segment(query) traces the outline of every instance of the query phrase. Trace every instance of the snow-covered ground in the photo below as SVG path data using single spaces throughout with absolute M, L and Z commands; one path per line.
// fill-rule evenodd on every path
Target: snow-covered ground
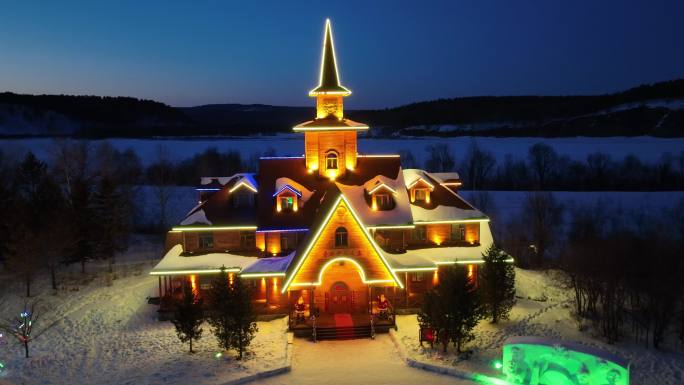
M 557 272 L 551 271 L 541 272 L 516 269 L 516 294 L 519 298 L 516 306 L 512 310 L 510 320 L 494 325 L 485 320 L 476 327 L 476 339 L 465 347 L 474 351 L 470 360 L 459 360 L 451 349 L 444 355 L 439 347 L 432 349 L 426 344 L 421 349 L 418 339 L 418 323 L 415 315 L 397 316 L 398 330 L 396 335 L 408 357 L 420 361 L 477 373 L 492 374 L 492 360 L 501 359 L 503 342 L 511 336 L 535 336 L 576 342 L 604 350 L 626 358 L 631 364 L 631 372 L 630 379 L 632 384 L 645 385 L 684 384 L 684 351 L 675 343 L 661 351 L 645 348 L 639 344 L 635 344 L 628 336 L 615 345 L 605 344 L 591 327 L 582 332 L 578 331 L 577 324 L 571 316 L 571 291 L 562 285 Z
M 586 137 L 551 138 L 523 137 L 455 137 L 449 138 L 427 137 L 405 137 L 392 139 L 359 138 L 359 152 L 365 154 L 395 154 L 403 150 L 411 150 L 419 165 L 423 165 L 428 153 L 424 150 L 428 146 L 445 142 L 450 148 L 454 157 L 459 161 L 463 158 L 472 141 L 476 140 L 481 147 L 492 152 L 500 162 L 508 154 L 521 158 L 526 157 L 529 146 L 541 142 L 551 145 L 560 155 L 566 155 L 575 160 L 586 160 L 587 155 L 596 152 L 611 154 L 612 159 L 621 159 L 629 154 L 633 154 L 645 162 L 655 162 L 666 152 L 676 155 L 684 151 L 684 138 L 628 137 L 608 137 L 604 138 Z M 216 147 L 220 151 L 237 151 L 246 159 L 253 154 L 262 153 L 271 148 L 280 156 L 300 156 L 304 149 L 303 137 L 298 134 L 282 134 L 275 136 L 228 138 L 119 139 L 115 138 L 106 140 L 119 150 L 131 148 L 137 152 L 146 166 L 155 161 L 159 146 L 165 147 L 173 160 L 178 161 L 189 158 L 212 147 Z M 40 158 L 48 160 L 54 143 L 52 138 L 29 138 L 27 139 L 3 139 L 0 143 L 0 149 L 11 152 L 25 150 L 31 150 Z M 95 145 L 100 141 L 92 141 Z
M 111 280 L 104 274 L 105 266 L 87 265 L 88 274 L 82 275 L 76 269 L 59 273 L 60 289 L 56 293 L 50 289 L 49 278 L 43 274 L 36 278 L 34 289 L 41 308 L 34 330 L 37 337 L 30 347 L 32 358 L 24 359 L 22 347 L 4 336 L 0 347 L 0 361 L 6 365 L 0 379 L 16 384 L 222 384 L 232 379 L 283 366 L 285 362 L 287 335 L 287 323 L 285 318 L 258 323 L 259 331 L 251 346 L 249 355 L 242 361 L 236 361 L 232 352 L 219 358 L 214 356 L 219 350 L 208 324 L 204 324 L 204 336 L 193 346 L 197 353 L 192 355 L 187 353 L 188 345 L 179 343 L 172 323 L 156 321 L 156 306 L 147 304 L 146 297 L 156 291 L 157 278 L 147 275 L 153 264 L 145 260 L 150 248 L 143 247 L 124 258 L 127 262 L 117 265 L 117 279 Z M 20 311 L 23 304 L 23 285 L 10 283 L 0 276 L 0 317 L 4 318 Z M 137 257 L 143 257 L 142 261 L 133 262 Z

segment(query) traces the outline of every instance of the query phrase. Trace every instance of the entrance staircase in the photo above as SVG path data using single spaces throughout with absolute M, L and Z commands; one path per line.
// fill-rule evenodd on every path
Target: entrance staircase
M 313 339 L 314 329 L 315 329 L 316 340 L 341 340 L 371 338 L 373 333 L 386 333 L 392 328 L 396 328 L 395 322 L 381 321 L 376 321 L 372 326 L 368 314 L 354 314 L 343 313 L 339 314 L 326 314 L 316 318 L 315 324 L 310 318 L 305 323 L 291 324 L 290 329 L 296 337 L 307 338 Z

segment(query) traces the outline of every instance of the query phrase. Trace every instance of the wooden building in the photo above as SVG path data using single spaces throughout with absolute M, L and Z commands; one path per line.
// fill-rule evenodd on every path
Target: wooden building
M 457 173 L 436 173 L 415 169 L 402 169 L 400 155 L 361 154 L 357 145 L 357 134 L 368 130 L 368 126 L 345 118 L 343 100 L 352 93 L 340 84 L 330 24 L 326 21 L 319 85 L 308 94 L 316 99 L 316 118 L 292 128 L 304 135 L 303 157 L 262 157 L 259 162 L 259 173 L 202 178 L 199 188 L 199 203 L 178 226 L 169 231 L 166 242 L 167 253 L 150 274 L 159 276 L 161 303 L 179 293 L 182 285 L 191 285 L 201 294 L 219 269 L 226 268 L 234 279 L 248 280 L 253 289 L 254 301 L 260 313 L 293 314 L 296 301 L 303 299 L 306 320 L 317 314 L 320 320 L 342 314 L 354 319 L 371 319 L 378 314 L 378 299 L 382 293 L 389 301 L 393 310 L 418 307 L 423 293 L 437 283 L 438 268 L 451 264 L 465 264 L 474 276 L 484 250 L 493 242 L 487 217 L 460 196 L 458 190 L 462 183 Z

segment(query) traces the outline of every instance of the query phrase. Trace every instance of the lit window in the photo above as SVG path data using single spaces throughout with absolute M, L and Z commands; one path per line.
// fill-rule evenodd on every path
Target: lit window
M 348 234 L 347 230 L 343 227 L 338 227 L 335 232 L 335 247 L 341 248 L 342 247 L 348 247 Z
M 391 208 L 391 199 L 389 195 L 387 194 L 376 194 L 375 196 L 378 209 L 382 210 L 386 210 Z
M 294 197 L 280 197 L 280 201 L 282 210 L 286 211 L 290 211 L 293 209 L 294 205 Z
M 326 168 L 329 169 L 337 169 L 338 167 L 338 157 L 336 153 L 332 152 L 327 154 L 326 159 Z
M 452 224 L 451 227 L 451 231 L 450 233 L 452 242 L 453 241 L 464 241 L 465 239 L 465 225 L 463 224 Z
M 415 189 L 415 200 L 418 201 L 426 201 L 427 191 L 426 189 Z
M 427 237 L 426 236 L 426 227 L 422 226 L 416 226 L 411 233 L 412 240 L 417 241 L 425 241 Z
M 199 248 L 202 249 L 211 249 L 214 247 L 213 238 L 213 233 L 209 232 L 204 232 L 206 233 L 199 233 L 198 237 L 199 239 Z
M 415 273 L 411 273 L 411 281 L 414 282 L 422 282 L 423 280 L 423 275 L 422 273 L 414 272 Z

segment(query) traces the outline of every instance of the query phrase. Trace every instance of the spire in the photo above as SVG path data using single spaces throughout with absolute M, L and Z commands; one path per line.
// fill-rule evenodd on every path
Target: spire
M 309 96 L 315 96 L 329 94 L 346 96 L 352 93 L 351 91 L 340 84 L 336 61 L 330 20 L 326 19 L 325 35 L 324 39 L 319 84 L 317 87 L 309 92 Z

